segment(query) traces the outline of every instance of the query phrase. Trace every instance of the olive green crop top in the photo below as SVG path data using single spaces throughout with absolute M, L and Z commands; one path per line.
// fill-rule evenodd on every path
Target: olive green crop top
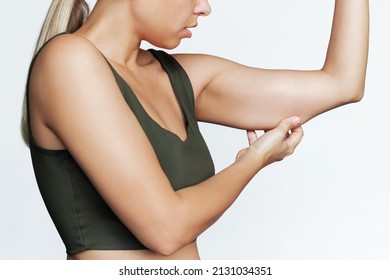
M 137 250 L 146 249 L 120 220 L 115 215 L 96 190 L 93 185 L 67 150 L 49 150 L 38 147 L 33 141 L 29 119 L 30 149 L 36 180 L 46 207 L 64 243 L 68 254 L 74 254 L 88 249 L 101 250 Z M 163 128 L 148 115 L 131 89 L 109 63 L 118 85 L 126 102 L 137 118 L 148 138 L 157 156 L 162 168 L 175 191 L 201 182 L 215 174 L 214 165 L 208 149 L 200 132 L 195 115 L 193 90 L 190 80 L 182 67 L 173 57 L 162 51 L 149 50 L 156 57 L 168 75 L 173 89 L 179 102 L 185 117 L 187 126 L 187 138 L 184 142 L 175 134 Z M 34 61 L 35 57 L 31 63 L 29 77 Z M 28 79 L 27 84 L 27 107 L 28 103 Z

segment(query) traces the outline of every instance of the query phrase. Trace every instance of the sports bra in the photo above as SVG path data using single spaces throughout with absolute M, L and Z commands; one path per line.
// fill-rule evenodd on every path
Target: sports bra
M 29 114 L 28 88 L 32 67 L 38 54 L 32 60 L 26 87 L 27 99 L 27 109 L 31 156 L 36 180 L 42 197 L 49 213 L 65 245 L 67 254 L 73 254 L 91 249 L 98 250 L 138 250 L 147 249 L 116 216 L 102 198 L 81 168 L 67 150 L 49 150 L 39 147 L 34 141 L 32 135 Z M 149 50 L 159 62 L 168 75 L 173 89 L 186 119 L 187 131 L 187 138 L 183 141 L 175 134 L 163 128 L 149 116 L 130 87 L 107 61 L 125 100 L 141 125 L 157 156 L 160 164 L 175 191 L 201 182 L 215 174 L 214 164 L 205 142 L 200 132 L 195 115 L 193 90 L 190 80 L 183 68 L 173 57 L 162 51 Z

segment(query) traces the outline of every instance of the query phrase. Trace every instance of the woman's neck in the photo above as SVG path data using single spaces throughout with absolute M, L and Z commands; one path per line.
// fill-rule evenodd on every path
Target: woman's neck
M 127 3 L 131 1 L 118 1 L 117 4 L 109 3 L 106 1 L 98 1 L 87 20 L 80 29 L 75 32 L 76 35 L 84 37 L 90 41 L 111 61 L 129 68 L 133 68 L 138 66 L 138 62 L 137 60 L 141 42 L 139 37 L 135 30 L 134 22 L 131 17 L 130 9 Z M 129 11 L 127 14 L 125 10 Z

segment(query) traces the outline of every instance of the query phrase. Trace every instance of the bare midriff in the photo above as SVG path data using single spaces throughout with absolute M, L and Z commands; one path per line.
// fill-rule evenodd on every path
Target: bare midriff
M 199 260 L 200 258 L 196 242 L 194 242 L 185 246 L 177 251 L 173 254 L 169 256 L 165 256 L 157 253 L 150 250 L 88 250 L 72 255 L 68 255 L 67 259 L 70 260 Z

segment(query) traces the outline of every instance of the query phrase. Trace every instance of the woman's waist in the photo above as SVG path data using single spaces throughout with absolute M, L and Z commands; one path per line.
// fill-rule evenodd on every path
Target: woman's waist
M 150 250 L 86 250 L 82 252 L 67 256 L 67 260 L 199 260 L 200 258 L 198 250 L 196 240 L 178 250 L 174 254 L 167 256 L 162 255 Z

